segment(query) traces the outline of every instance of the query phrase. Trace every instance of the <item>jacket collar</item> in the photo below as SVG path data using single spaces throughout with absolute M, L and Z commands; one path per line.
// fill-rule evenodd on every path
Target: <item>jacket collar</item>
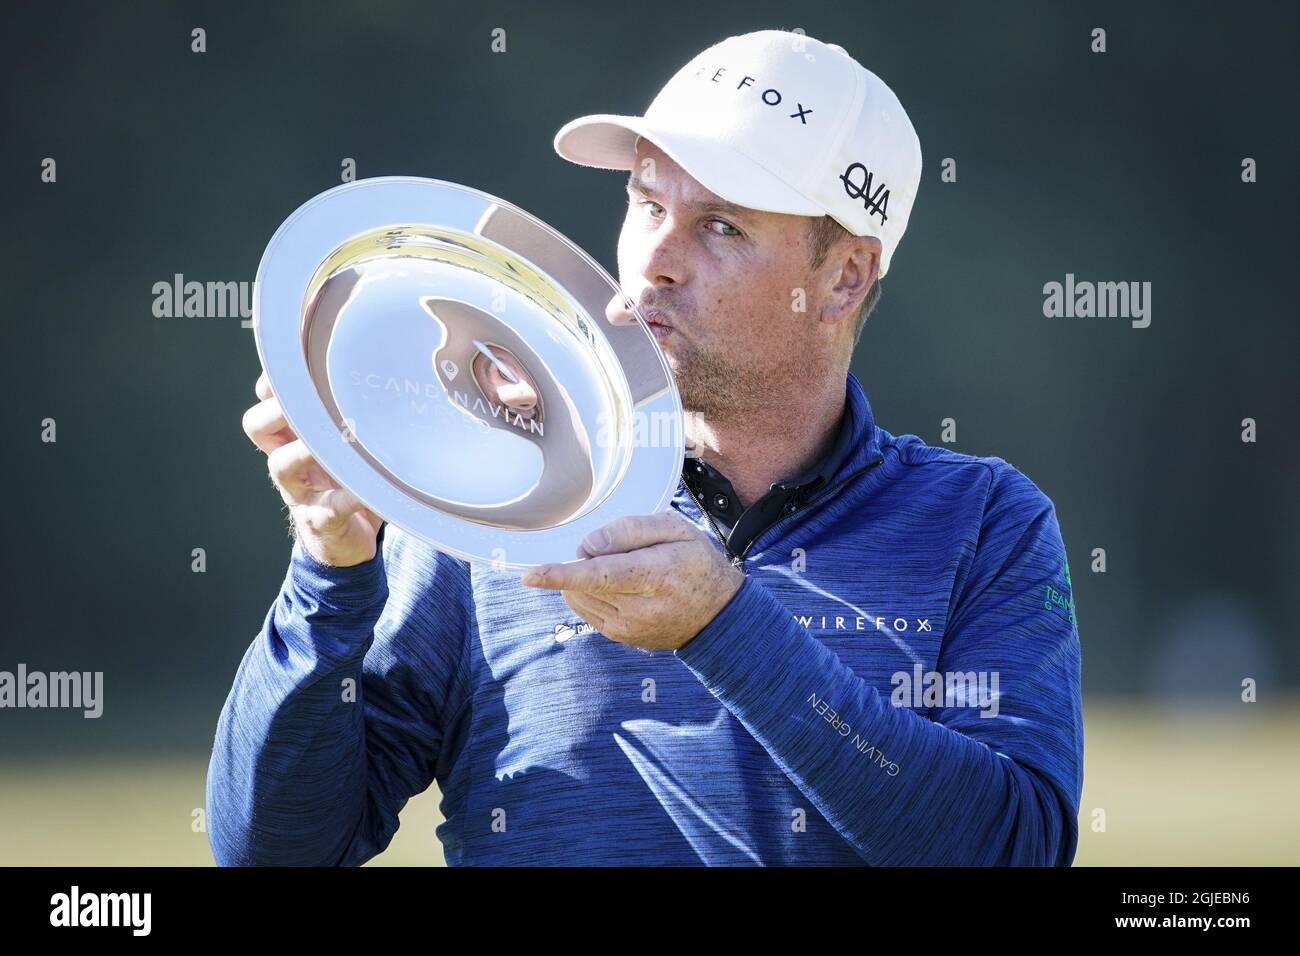
M 846 379 L 846 408 L 852 421 L 850 447 L 839 469 L 834 480 L 841 480 L 869 465 L 882 459 L 881 447 L 884 434 L 877 425 L 865 391 L 856 376 L 850 370 Z

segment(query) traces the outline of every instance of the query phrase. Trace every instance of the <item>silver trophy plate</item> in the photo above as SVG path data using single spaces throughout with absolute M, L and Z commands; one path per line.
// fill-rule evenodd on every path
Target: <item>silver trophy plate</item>
M 662 512 L 676 491 L 684 456 L 681 404 L 673 377 L 653 334 L 607 272 L 577 246 L 538 218 L 496 197 L 452 182 L 387 176 L 344 184 L 308 200 L 281 225 L 266 248 L 256 276 L 253 319 L 258 355 L 290 426 L 329 475 L 387 521 L 455 557 L 511 569 L 573 560 L 584 535 L 620 516 Z

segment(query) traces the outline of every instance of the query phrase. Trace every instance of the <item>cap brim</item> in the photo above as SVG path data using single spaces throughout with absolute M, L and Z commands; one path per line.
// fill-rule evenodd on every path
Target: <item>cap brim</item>
M 561 157 L 579 165 L 612 170 L 632 170 L 635 164 L 635 144 L 638 136 L 653 142 L 700 184 L 726 201 L 755 210 L 807 216 L 822 216 L 826 210 L 745 155 L 714 140 L 679 131 L 664 130 L 646 122 L 644 117 L 609 114 L 594 114 L 573 120 L 561 127 L 554 138 L 554 148 Z
M 594 114 L 573 120 L 561 127 L 554 139 L 554 148 L 561 157 L 576 164 L 604 169 L 631 171 L 635 157 L 634 144 L 640 132 L 641 117 L 606 114 Z

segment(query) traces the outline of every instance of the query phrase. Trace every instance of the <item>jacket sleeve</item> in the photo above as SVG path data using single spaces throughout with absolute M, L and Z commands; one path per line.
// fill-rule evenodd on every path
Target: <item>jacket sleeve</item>
M 763 746 L 787 776 L 869 865 L 1070 865 L 1076 852 L 1083 751 L 1080 650 L 1065 552 L 1053 505 L 1029 480 L 1005 463 L 991 480 L 975 554 L 957 573 L 937 669 L 939 673 L 997 672 L 998 692 L 988 707 L 969 706 L 944 694 L 925 713 L 908 709 L 911 699 L 864 682 L 753 578 L 749 578 L 717 618 L 675 653 Z
M 444 744 L 445 719 L 462 686 L 460 668 L 472 611 L 468 599 L 468 566 L 384 525 L 375 558 L 347 569 L 324 565 L 295 543 L 286 578 L 258 636 L 244 654 L 218 722 L 206 786 L 208 838 L 218 865 L 360 865 L 385 849 L 398 827 L 398 814 L 408 799 L 429 787 Z

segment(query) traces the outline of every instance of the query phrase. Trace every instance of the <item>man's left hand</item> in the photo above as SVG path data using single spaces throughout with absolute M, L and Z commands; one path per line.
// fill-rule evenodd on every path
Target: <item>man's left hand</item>
M 615 641 L 648 650 L 675 650 L 690 641 L 723 609 L 744 583 L 745 574 L 730 563 L 705 534 L 674 511 L 654 515 L 622 517 L 591 533 L 578 548 L 579 563 L 543 565 L 528 570 L 520 578 L 522 584 L 561 591 L 567 604 L 602 634 Z

